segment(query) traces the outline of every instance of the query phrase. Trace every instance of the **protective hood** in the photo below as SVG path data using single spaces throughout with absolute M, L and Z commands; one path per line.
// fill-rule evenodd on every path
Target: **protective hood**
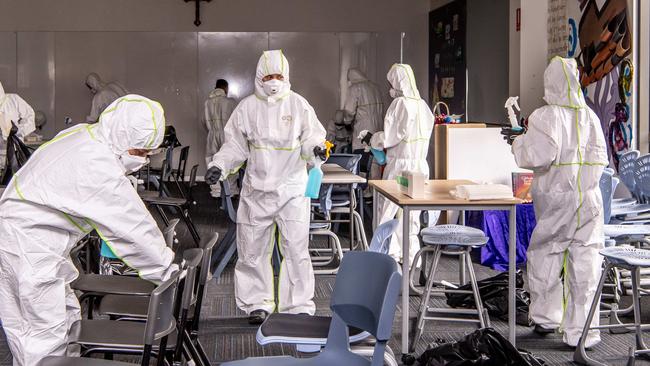
M 586 104 L 579 80 L 579 73 L 575 59 L 569 58 L 554 57 L 550 62 L 545 71 L 544 76 L 544 82 L 545 92 L 544 99 L 548 104 L 573 107 L 584 107 Z
M 218 97 L 222 97 L 226 96 L 226 94 L 224 90 L 220 88 L 218 88 L 213 90 L 212 90 L 209 95 L 208 98 L 213 99 Z
M 260 98 L 265 100 L 270 99 L 278 100 L 287 95 L 291 88 L 290 81 L 289 63 L 285 56 L 283 55 L 282 50 L 273 50 L 264 52 L 260 58 L 257 65 L 255 83 L 256 95 Z M 263 82 L 262 80 L 266 75 L 281 74 L 284 78 L 284 86 L 282 90 L 271 98 L 265 92 L 263 88 Z
M 86 85 L 91 88 L 92 91 L 96 92 L 104 88 L 105 84 L 101 79 L 98 74 L 94 73 L 91 73 L 87 76 L 86 81 Z
M 366 81 L 368 80 L 365 74 L 360 70 L 356 68 L 350 68 L 348 71 L 347 77 L 349 82 L 353 83 L 357 83 L 361 82 Z
M 410 65 L 404 64 L 394 64 L 389 71 L 387 75 L 387 78 L 393 89 L 394 89 L 400 92 L 403 97 L 420 99 L 420 95 L 416 85 L 414 74 Z
M 338 110 L 335 112 L 334 121 L 334 122 L 340 124 L 344 122 L 344 110 Z
M 132 94 L 117 99 L 107 107 L 100 117 L 97 130 L 116 155 L 121 155 L 129 149 L 155 149 L 161 144 L 164 138 L 165 126 L 164 110 L 159 103 L 142 96 Z
M 0 100 L 1 102 L 3 98 L 4 100 L 5 95 L 6 95 L 2 84 L 0 81 Z

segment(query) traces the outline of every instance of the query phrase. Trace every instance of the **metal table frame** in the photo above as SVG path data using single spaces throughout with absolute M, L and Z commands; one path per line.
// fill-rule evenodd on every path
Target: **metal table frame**
M 509 263 L 514 265 L 509 265 L 508 318 L 509 331 L 508 338 L 512 344 L 516 346 L 516 302 L 515 304 L 516 278 L 516 205 L 520 201 L 515 201 L 511 204 L 487 204 L 483 203 L 477 204 L 472 204 L 470 200 L 460 204 L 399 204 L 396 198 L 386 196 L 377 189 L 373 189 L 374 210 L 373 221 L 374 227 L 376 227 L 378 216 L 378 199 L 380 195 L 396 204 L 403 210 L 402 217 L 407 219 L 412 211 L 436 210 L 459 211 L 472 210 L 476 211 L 497 210 L 509 211 Z M 401 342 L 402 354 L 409 354 L 409 296 L 409 260 L 404 260 L 402 266 L 402 337 Z M 410 228 L 408 220 L 403 220 L 403 242 L 408 242 Z M 409 245 L 403 246 L 402 258 L 409 258 Z M 461 221 L 464 225 L 464 213 Z
M 353 184 L 362 184 L 367 182 L 367 180 L 335 164 L 324 164 L 322 168 L 324 173 L 322 181 L 322 184 L 326 184 L 347 185 L 349 188 L 349 220 L 342 219 L 338 220 L 333 219 L 327 220 L 312 220 L 313 223 L 349 223 L 350 250 L 353 250 L 354 240 L 354 208 L 355 204 Z M 350 179 L 333 178 L 331 174 L 340 174 L 349 177 Z

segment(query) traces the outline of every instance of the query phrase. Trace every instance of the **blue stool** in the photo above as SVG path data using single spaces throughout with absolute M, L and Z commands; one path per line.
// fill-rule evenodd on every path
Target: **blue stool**
M 605 364 L 592 359 L 587 355 L 585 347 L 585 341 L 589 330 L 596 329 L 634 328 L 636 332 L 636 347 L 630 347 L 627 366 L 634 365 L 635 356 L 650 353 L 643 340 L 640 305 L 640 292 L 648 293 L 648 291 L 639 288 L 639 281 L 640 273 L 642 268 L 650 268 L 650 250 L 640 249 L 628 246 L 615 246 L 603 248 L 599 253 L 605 257 L 605 267 L 602 272 L 599 284 L 597 289 L 587 318 L 583 330 L 582 335 L 574 354 L 573 358 L 576 363 L 584 365 L 600 365 L 605 366 Z M 590 325 L 597 310 L 598 310 L 603 287 L 607 278 L 607 273 L 611 268 L 628 270 L 631 272 L 632 286 L 632 292 L 634 316 L 634 323 L 630 323 L 603 325 L 595 327 L 591 327 Z
M 472 249 L 485 245 L 488 239 L 481 230 L 461 225 L 440 225 L 426 228 L 421 231 L 422 239 L 424 246 L 416 255 L 414 263 L 425 253 L 432 252 L 432 260 L 424 289 L 421 293 L 421 300 L 414 340 L 411 344 L 411 352 L 413 352 L 422 334 L 424 326 L 426 320 L 435 320 L 478 323 L 481 328 L 489 327 L 489 318 L 481 300 L 476 278 L 470 254 Z M 442 254 L 459 256 L 459 265 L 467 269 L 472 290 L 463 290 L 455 288 L 447 289 L 444 285 L 439 287 L 434 281 L 435 274 Z M 443 295 L 447 293 L 473 294 L 476 309 L 458 309 L 429 307 L 429 302 L 432 295 Z M 459 315 L 477 315 L 476 319 L 465 317 L 453 317 L 454 314 Z M 413 284 L 413 278 L 415 271 L 411 271 L 410 277 L 411 287 L 416 288 Z

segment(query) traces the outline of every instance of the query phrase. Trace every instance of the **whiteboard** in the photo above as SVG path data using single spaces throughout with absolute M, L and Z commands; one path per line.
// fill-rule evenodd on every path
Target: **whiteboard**
M 516 165 L 510 146 L 502 139 L 501 128 L 457 128 L 448 130 L 448 156 L 447 179 L 467 179 L 479 183 L 485 182 L 487 183 L 512 185 L 511 172 L 530 172 L 529 170 L 521 169 Z

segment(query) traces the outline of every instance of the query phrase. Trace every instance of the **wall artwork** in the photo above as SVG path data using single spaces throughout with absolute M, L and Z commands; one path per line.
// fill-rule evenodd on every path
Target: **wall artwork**
M 580 70 L 582 87 L 588 104 L 599 117 L 607 143 L 611 166 L 617 170 L 620 156 L 633 147 L 632 99 L 632 82 L 634 75 L 634 68 L 631 60 L 633 35 L 630 27 L 632 11 L 628 0 L 549 0 L 549 27 L 557 27 L 554 33 L 549 30 L 549 57 L 556 55 L 576 58 Z M 559 25 L 560 21 L 567 26 Z

